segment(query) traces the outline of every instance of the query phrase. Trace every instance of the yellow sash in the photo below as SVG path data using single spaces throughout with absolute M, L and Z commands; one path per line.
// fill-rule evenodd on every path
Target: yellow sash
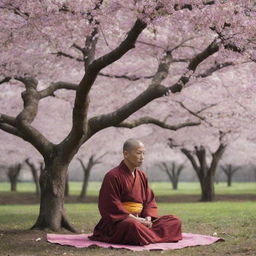
M 131 202 L 122 202 L 122 204 L 126 211 L 127 210 L 129 213 L 134 214 L 140 214 L 143 208 L 143 205 L 141 203 Z

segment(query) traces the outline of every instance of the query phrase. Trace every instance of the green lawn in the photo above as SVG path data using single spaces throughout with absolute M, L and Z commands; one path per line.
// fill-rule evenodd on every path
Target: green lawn
M 170 183 L 166 182 L 152 182 L 151 187 L 156 195 L 159 196 L 182 195 L 200 195 L 200 187 L 199 183 L 195 182 L 181 182 L 177 191 L 172 190 Z M 227 187 L 226 183 L 220 183 L 215 185 L 216 194 L 235 194 L 233 195 L 242 194 L 256 194 L 256 182 L 252 183 L 233 183 L 231 187 Z M 35 187 L 32 182 L 19 182 L 17 188 L 18 192 L 35 192 Z M 88 195 L 93 196 L 97 196 L 101 183 L 99 182 L 89 182 Z M 80 192 L 82 186 L 81 182 L 70 182 L 70 195 L 78 195 Z M 0 192 L 5 192 L 10 190 L 10 185 L 6 182 L 0 182 Z
M 217 256 L 228 255 L 243 256 L 256 255 L 256 206 L 255 202 L 214 202 L 210 203 L 172 203 L 174 204 L 159 203 L 160 215 L 172 213 L 177 215 L 182 219 L 183 225 L 183 232 L 201 233 L 202 234 L 211 235 L 216 232 L 219 236 L 224 238 L 225 242 L 213 244 L 214 245 L 189 248 L 173 251 L 166 251 L 160 254 L 169 255 L 180 255 L 199 256 L 204 255 Z M 98 249 L 79 249 L 49 244 L 45 240 L 45 233 L 32 231 L 23 233 L 18 231 L 29 228 L 34 222 L 37 216 L 38 210 L 38 205 L 6 205 L 0 207 L 0 255 L 37 255 L 41 256 L 46 255 L 97 255 L 134 255 L 135 253 L 124 250 Z M 67 204 L 66 209 L 70 217 L 72 223 L 83 232 L 87 233 L 92 231 L 99 218 L 97 204 Z M 135 254 L 144 255 L 150 255 L 154 256 L 159 254 L 159 252 L 143 252 Z M 34 242 L 37 237 L 43 238 L 38 242 Z
M 202 246 L 173 251 L 165 251 L 160 253 L 165 255 L 212 256 L 232 255 L 239 256 L 251 256 L 256 255 L 256 204 L 253 200 L 246 196 L 242 201 L 237 202 L 219 201 L 208 203 L 193 202 L 189 203 L 159 203 L 159 215 L 174 214 L 180 217 L 183 223 L 183 232 L 199 233 L 209 235 L 216 234 L 226 240 L 222 243 L 218 243 L 208 246 Z M 52 255 L 75 255 L 79 256 L 86 255 L 96 256 L 135 255 L 133 254 L 144 255 L 157 256 L 160 252 L 146 252 L 136 253 L 124 250 L 103 249 L 99 248 L 82 249 L 78 249 L 70 247 L 48 244 L 45 239 L 46 233 L 42 231 L 29 231 L 28 228 L 32 226 L 36 219 L 39 209 L 39 204 L 35 204 L 19 205 L 21 198 L 16 195 L 25 194 L 32 195 L 34 192 L 34 184 L 30 182 L 22 182 L 18 184 L 18 193 L 13 193 L 9 192 L 9 183 L 3 182 L 0 185 L 0 196 L 8 198 L 16 198 L 13 205 L 0 205 L 0 256 L 5 255 L 13 256 L 18 255 L 22 256 L 29 255 L 47 256 Z M 71 221 L 77 228 L 86 233 L 92 232 L 93 228 L 99 220 L 99 215 L 98 208 L 96 203 L 67 203 L 65 206 Z M 200 188 L 198 183 L 179 183 L 179 191 L 173 191 L 169 183 L 150 183 L 157 197 L 165 197 L 179 195 L 179 197 L 185 197 L 188 195 L 200 195 Z M 256 195 L 256 183 L 234 183 L 231 187 L 227 187 L 225 183 L 215 184 L 216 194 L 233 195 L 237 196 L 242 195 Z M 89 196 L 97 196 L 100 186 L 100 182 L 90 182 L 88 192 Z M 81 186 L 81 182 L 70 182 L 70 194 L 75 196 L 79 194 Z M 36 242 L 35 240 L 40 237 L 42 240 Z

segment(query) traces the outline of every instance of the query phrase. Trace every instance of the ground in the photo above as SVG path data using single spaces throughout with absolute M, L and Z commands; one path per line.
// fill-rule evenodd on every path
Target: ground
M 152 184 L 156 192 L 159 204 L 160 214 L 176 214 L 182 219 L 183 225 L 183 232 L 202 233 L 200 234 L 212 235 L 215 233 L 226 240 L 212 245 L 189 248 L 178 250 L 160 252 L 164 255 L 180 255 L 199 256 L 203 255 L 218 256 L 227 255 L 244 256 L 246 255 L 251 256 L 256 255 L 256 229 L 255 225 L 256 221 L 256 206 L 255 202 L 256 190 L 256 184 L 234 184 L 234 187 L 225 192 L 226 188 L 224 184 L 218 185 L 216 191 L 222 191 L 223 195 L 217 201 L 208 203 L 194 202 L 186 203 L 190 196 L 185 193 L 185 187 L 192 192 L 192 196 L 199 198 L 197 188 L 193 190 L 194 184 L 181 184 L 181 189 L 177 192 L 166 191 L 164 195 L 164 184 Z M 33 197 L 32 193 L 10 193 L 3 189 L 6 185 L 0 186 L 0 198 L 16 198 L 12 205 L 0 205 L 0 255 L 12 256 L 17 255 L 21 256 L 30 255 L 46 256 L 53 255 L 94 255 L 98 256 L 103 255 L 107 256 L 118 255 L 134 255 L 134 252 L 124 250 L 93 248 L 88 248 L 78 249 L 70 247 L 50 244 L 46 242 L 46 232 L 28 230 L 34 222 L 37 216 L 39 207 L 38 204 L 29 204 L 29 202 L 20 201 L 22 196 Z M 77 203 L 75 185 L 76 184 L 72 184 L 71 189 L 72 196 L 67 200 L 66 209 L 72 223 L 84 233 L 90 233 L 99 219 L 97 204 L 93 201 L 96 195 L 93 189 L 89 191 L 90 198 L 87 203 Z M 154 256 L 159 254 L 159 252 L 137 252 L 138 255 L 150 255 Z M 226 201 L 225 196 L 233 197 L 233 201 Z M 180 202 L 174 201 L 174 197 L 178 197 Z M 28 188 L 32 185 L 22 184 Z M 167 203 L 168 197 L 172 202 Z M 95 184 L 91 188 L 96 188 Z M 236 190 L 240 191 L 239 195 Z

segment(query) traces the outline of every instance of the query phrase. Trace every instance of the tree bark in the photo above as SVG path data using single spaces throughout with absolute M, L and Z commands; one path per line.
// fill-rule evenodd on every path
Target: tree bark
M 40 180 L 40 187 L 41 191 L 40 200 L 40 206 L 39 215 L 37 220 L 32 229 L 49 229 L 55 231 L 59 231 L 62 227 L 72 232 L 77 232 L 75 228 L 68 222 L 64 208 L 64 199 L 65 185 L 68 167 L 69 163 L 64 162 L 60 157 L 56 157 L 50 160 L 46 160 L 45 164 L 45 168 L 41 171 Z
M 11 192 L 16 192 L 17 190 L 17 186 L 18 176 L 19 176 L 22 165 L 20 164 L 16 164 L 18 165 L 10 166 L 7 173 L 7 177 L 8 176 L 10 182 L 10 186 Z
M 65 183 L 65 194 L 64 192 L 66 198 L 67 197 L 69 196 L 69 177 L 67 173 Z
M 203 180 L 201 184 L 201 188 L 202 192 L 200 201 L 213 201 L 215 198 L 214 180 L 214 173 L 209 173 Z

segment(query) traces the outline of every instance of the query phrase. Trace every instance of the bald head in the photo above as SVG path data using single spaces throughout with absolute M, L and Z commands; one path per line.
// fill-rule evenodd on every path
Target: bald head
M 141 141 L 133 138 L 130 138 L 124 142 L 123 149 L 123 154 L 125 163 L 129 168 L 131 170 L 135 170 L 133 169 L 141 165 L 144 159 L 144 154 L 145 150 L 144 145 Z
M 126 152 L 130 152 L 133 149 L 141 146 L 145 146 L 144 145 L 140 140 L 132 138 L 130 138 L 126 140 L 123 145 L 123 152 L 128 151 Z

